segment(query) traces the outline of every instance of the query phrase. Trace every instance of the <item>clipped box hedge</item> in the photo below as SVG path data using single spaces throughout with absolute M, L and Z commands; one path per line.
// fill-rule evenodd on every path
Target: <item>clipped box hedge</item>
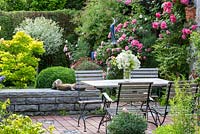
M 40 72 L 36 79 L 36 83 L 35 87 L 38 88 L 50 88 L 52 87 L 52 83 L 56 80 L 59 79 L 64 83 L 75 83 L 75 74 L 74 70 L 69 68 L 63 67 L 57 66 L 59 67 L 50 67 L 45 69 Z

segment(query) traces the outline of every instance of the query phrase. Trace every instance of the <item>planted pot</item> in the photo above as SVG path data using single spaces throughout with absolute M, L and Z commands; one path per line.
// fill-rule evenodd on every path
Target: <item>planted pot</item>
M 196 14 L 196 8 L 193 6 L 188 6 L 186 7 L 185 8 L 186 19 L 187 21 L 191 20 L 195 20 Z

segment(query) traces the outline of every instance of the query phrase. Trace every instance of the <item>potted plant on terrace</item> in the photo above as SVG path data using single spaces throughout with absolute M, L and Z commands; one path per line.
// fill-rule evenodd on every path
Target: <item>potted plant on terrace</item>
M 194 0 L 181 0 L 181 3 L 186 5 L 185 10 L 186 19 L 187 21 L 191 20 L 195 20 L 196 14 L 196 7 L 194 5 Z

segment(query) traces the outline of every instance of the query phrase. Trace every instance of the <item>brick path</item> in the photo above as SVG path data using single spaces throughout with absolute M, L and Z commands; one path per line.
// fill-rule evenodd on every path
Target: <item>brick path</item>
M 39 122 L 43 123 L 43 127 L 46 129 L 51 124 L 55 126 L 55 130 L 54 130 L 53 134 L 97 134 L 97 130 L 100 119 L 100 117 L 96 117 L 90 118 L 86 120 L 87 132 L 84 132 L 82 120 L 80 126 L 81 127 L 77 127 L 77 116 L 75 115 L 70 115 L 68 116 L 35 116 L 30 118 L 32 118 L 34 122 Z M 151 124 L 148 124 L 148 128 L 146 132 L 146 134 L 152 134 L 152 130 L 156 129 L 155 128 L 155 126 Z M 101 126 L 100 133 L 98 134 L 105 134 L 105 126 Z M 166 121 L 167 123 L 171 122 L 168 118 Z

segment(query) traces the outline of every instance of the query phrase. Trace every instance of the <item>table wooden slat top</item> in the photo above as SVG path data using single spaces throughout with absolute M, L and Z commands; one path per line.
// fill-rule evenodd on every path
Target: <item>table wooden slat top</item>
M 90 81 L 92 80 L 88 81 L 81 81 L 82 83 L 87 84 L 93 86 L 97 88 L 104 88 L 109 87 L 114 88 L 112 87 L 117 87 L 119 86 L 118 83 L 129 82 L 153 82 L 153 86 L 165 86 L 167 85 L 169 81 L 167 80 L 162 79 L 158 78 L 137 78 L 133 79 L 123 79 L 107 80 L 96 80 Z

